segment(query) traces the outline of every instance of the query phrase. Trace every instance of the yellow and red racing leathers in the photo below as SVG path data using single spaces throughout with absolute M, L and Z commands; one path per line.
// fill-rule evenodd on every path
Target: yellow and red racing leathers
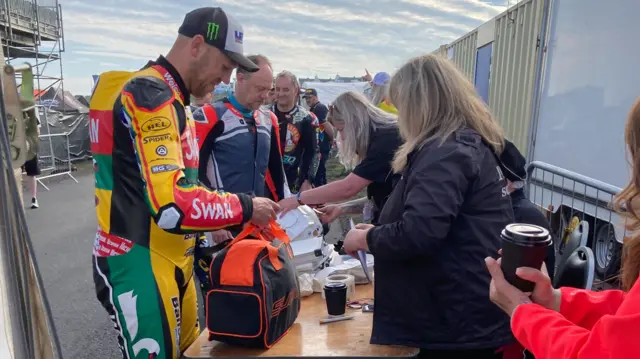
M 221 194 L 198 185 L 199 150 L 195 136 L 194 122 L 188 104 L 190 96 L 179 74 L 163 56 L 138 72 L 108 72 L 101 75 L 92 96 L 90 110 L 90 130 L 95 173 L 95 194 L 98 228 L 93 251 L 93 270 L 97 296 L 112 318 L 119 333 L 119 342 L 125 358 L 177 358 L 199 335 L 196 295 L 193 276 L 193 254 L 197 232 L 210 231 L 247 222 L 252 216 L 252 201 L 248 195 Z

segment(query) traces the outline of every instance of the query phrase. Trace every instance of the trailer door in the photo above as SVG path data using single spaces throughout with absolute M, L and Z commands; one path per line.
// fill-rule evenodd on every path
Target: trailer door
M 627 114 L 633 102 L 640 94 L 640 49 L 637 45 L 640 23 L 637 17 L 640 12 L 640 0 L 603 1 L 599 0 L 553 0 L 552 4 L 548 42 L 533 154 L 533 159 L 555 165 L 622 188 L 629 179 L 628 165 L 625 158 L 624 129 Z

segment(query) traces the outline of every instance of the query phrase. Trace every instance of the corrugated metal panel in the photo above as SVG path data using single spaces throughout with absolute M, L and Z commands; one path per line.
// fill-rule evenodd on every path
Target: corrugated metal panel
M 493 51 L 489 97 L 489 105 L 495 117 L 501 124 L 505 131 L 505 136 L 513 142 L 526 157 L 530 129 L 531 113 L 535 80 L 537 41 L 542 19 L 543 0 L 526 0 L 496 17 L 495 22 L 495 41 L 493 47 Z
M 450 53 L 453 49 L 453 58 L 451 59 L 464 73 L 472 82 L 474 81 L 476 58 L 477 48 L 477 30 L 474 30 L 452 43 L 448 49 Z
M 447 54 L 447 45 L 441 45 L 439 48 L 432 52 L 433 55 L 445 56 L 446 58 Z

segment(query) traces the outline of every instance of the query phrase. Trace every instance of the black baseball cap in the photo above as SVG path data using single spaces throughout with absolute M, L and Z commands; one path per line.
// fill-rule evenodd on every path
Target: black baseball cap
M 526 167 L 526 160 L 525 158 L 513 143 L 505 139 L 505 144 L 504 149 L 500 157 L 501 167 L 502 167 L 504 176 L 512 182 L 521 181 L 525 181 L 527 176 Z
M 311 96 L 318 96 L 317 90 L 315 89 L 307 89 L 304 91 L 303 98 L 305 98 Z
M 191 38 L 197 35 L 202 35 L 206 43 L 217 48 L 224 53 L 233 61 L 237 63 L 244 71 L 251 72 L 255 72 L 259 70 L 258 66 L 243 54 L 243 29 L 240 23 L 234 18 L 219 7 L 202 7 L 194 10 L 186 14 L 183 22 L 178 31 L 178 34 Z

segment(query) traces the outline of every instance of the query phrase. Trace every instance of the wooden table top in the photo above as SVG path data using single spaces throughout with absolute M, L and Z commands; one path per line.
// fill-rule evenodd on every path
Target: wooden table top
M 230 346 L 216 341 L 209 342 L 207 329 L 203 331 L 194 344 L 190 346 L 184 354 L 185 359 L 215 358 L 222 357 L 352 357 L 406 357 L 418 354 L 418 349 L 408 347 L 373 345 L 369 343 L 372 325 L 372 313 L 363 313 L 361 309 L 353 309 L 347 308 L 346 315 L 356 316 L 351 320 L 320 325 L 319 321 L 327 316 L 326 303 L 318 292 L 311 296 L 302 298 L 300 312 L 296 322 L 285 336 L 269 350 L 237 347 Z M 355 299 L 373 298 L 373 285 L 358 285 L 356 289 Z

